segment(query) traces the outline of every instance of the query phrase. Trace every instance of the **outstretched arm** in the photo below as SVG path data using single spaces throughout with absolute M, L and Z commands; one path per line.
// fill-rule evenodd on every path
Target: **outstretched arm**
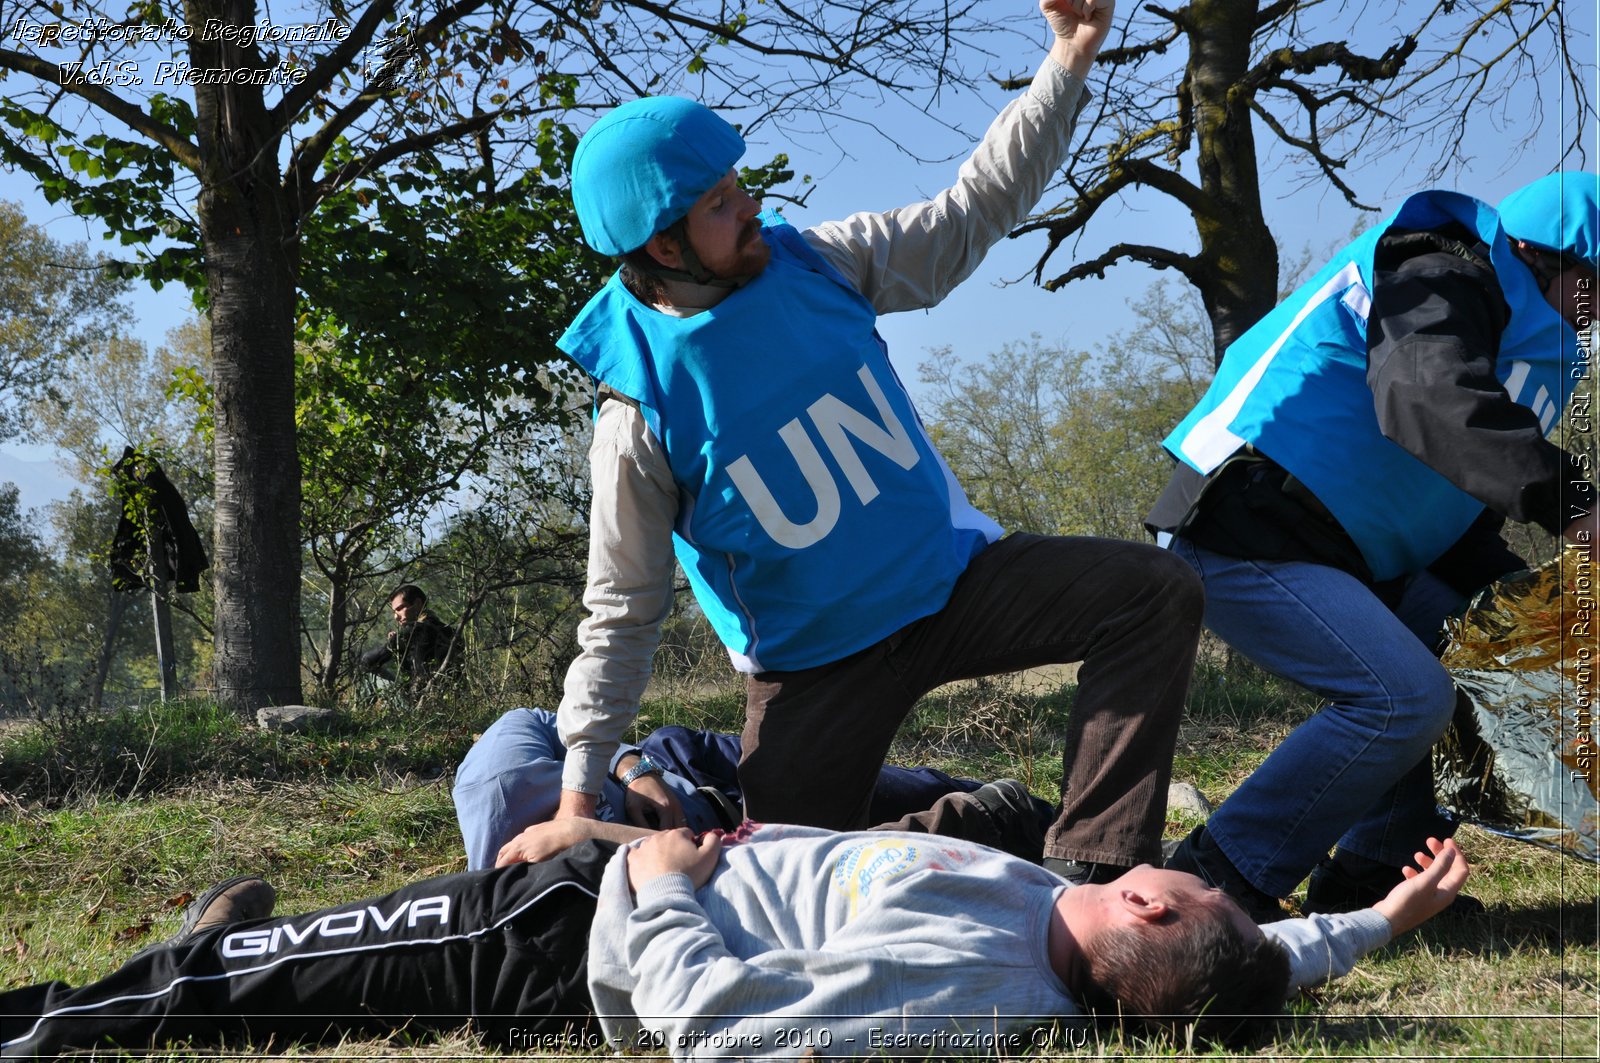
M 931 199 L 883 212 L 862 212 L 806 230 L 802 235 L 881 313 L 933 307 L 976 269 L 992 246 L 1014 228 L 1037 203 L 1047 184 L 1065 162 L 1076 116 L 1084 99 L 1084 82 L 1114 17 L 1114 0 L 1041 0 L 1040 6 L 1049 25 L 1053 44 L 1030 88 L 1003 109 L 959 171 L 955 183 Z
M 1395 886 L 1386 897 L 1373 907 L 1389 921 L 1392 936 L 1398 936 L 1414 928 L 1445 909 L 1453 902 L 1469 875 L 1470 868 L 1453 839 L 1442 841 L 1430 837 L 1427 841 L 1428 852 L 1417 852 L 1413 858 L 1419 867 L 1403 869 L 1405 881 Z
M 557 818 L 596 818 L 598 795 L 623 735 L 634 721 L 650 672 L 661 623 L 671 610 L 673 561 L 671 537 L 679 500 L 665 457 L 638 410 L 623 400 L 608 399 L 601 404 L 589 457 L 593 491 L 587 585 L 583 603 L 589 613 L 577 629 L 580 653 L 568 670 L 558 717 L 560 737 L 567 749 Z
M 533 824 L 500 848 L 495 863 L 496 868 L 519 862 L 540 862 L 559 854 L 572 846 L 591 839 L 624 844 L 648 835 L 651 831 L 626 824 L 586 818 L 566 818 Z
M 1442 911 L 1454 899 L 1468 875 L 1469 867 L 1453 840 L 1429 839 L 1427 845 L 1429 852 L 1416 854 L 1417 868 L 1406 868 L 1406 879 L 1373 908 L 1348 913 L 1283 920 L 1263 926 L 1261 931 L 1284 947 L 1291 960 L 1291 991 L 1313 986 L 1348 973 L 1361 957 Z

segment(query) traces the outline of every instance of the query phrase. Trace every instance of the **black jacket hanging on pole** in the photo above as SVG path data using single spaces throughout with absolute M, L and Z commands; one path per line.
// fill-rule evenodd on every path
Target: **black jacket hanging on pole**
M 111 469 L 114 493 L 124 505 L 114 536 L 109 560 L 114 588 L 132 593 L 150 587 L 145 561 L 150 555 L 147 533 L 157 535 L 156 563 L 161 570 L 154 574 L 161 580 L 173 582 L 177 591 L 187 593 L 199 590 L 198 575 L 210 565 L 203 543 L 190 520 L 184 500 L 156 462 L 127 446 L 122 457 Z M 149 528 L 131 518 L 128 503 L 141 491 L 149 492 Z

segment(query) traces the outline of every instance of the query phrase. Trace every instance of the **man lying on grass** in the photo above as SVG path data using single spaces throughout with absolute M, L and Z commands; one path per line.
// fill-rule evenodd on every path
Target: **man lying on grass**
M 141 1047 L 176 1039 L 247 1038 L 255 1045 L 472 1025 L 505 1049 L 640 1048 L 691 1058 L 962 1054 L 1026 1051 L 1041 1025 L 1088 1013 L 1217 1019 L 1277 1012 L 1289 990 L 1344 973 L 1363 954 L 1439 912 L 1457 894 L 1469 871 L 1454 843 L 1431 841 L 1405 880 L 1373 909 L 1255 926 L 1234 901 L 1190 875 L 1141 865 L 1110 883 L 1073 886 L 1040 867 L 984 847 L 935 836 L 747 824 L 736 833 L 695 835 L 680 827 L 623 846 L 591 838 L 547 860 L 434 878 L 377 898 L 300 916 L 229 923 L 231 897 L 271 893 L 258 879 L 203 897 L 177 941 L 145 951 L 104 980 L 76 990 L 56 982 L 0 994 L 5 1056 L 52 1056 L 72 1047 Z M 566 819 L 530 829 L 542 835 L 575 830 Z

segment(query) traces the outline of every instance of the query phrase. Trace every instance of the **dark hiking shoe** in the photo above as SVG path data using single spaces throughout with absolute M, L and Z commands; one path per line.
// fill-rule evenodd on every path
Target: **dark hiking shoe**
M 1278 900 L 1253 885 L 1230 861 L 1201 824 L 1180 842 L 1165 862 L 1165 868 L 1195 874 L 1209 885 L 1226 893 L 1258 924 L 1273 922 L 1289 917 Z
M 157 949 L 180 945 L 195 935 L 211 928 L 270 916 L 276 903 L 275 889 L 260 876 L 242 874 L 211 886 L 187 906 L 179 930 L 171 937 L 148 946 L 136 953 L 136 957 Z
M 1404 879 L 1402 869 L 1350 853 L 1337 851 L 1332 857 L 1325 858 L 1311 871 L 1303 910 L 1308 914 L 1333 914 L 1371 908 Z M 1460 894 L 1439 915 L 1456 918 L 1473 917 L 1486 911 L 1483 903 L 1471 895 Z
M 1043 867 L 1074 885 L 1105 884 L 1113 881 L 1132 869 L 1127 866 L 1107 863 L 1085 862 L 1054 857 L 1046 857 L 1043 862 Z

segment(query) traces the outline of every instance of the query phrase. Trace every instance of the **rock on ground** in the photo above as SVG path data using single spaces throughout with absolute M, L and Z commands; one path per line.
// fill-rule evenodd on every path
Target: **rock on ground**
M 287 733 L 304 733 L 315 729 L 328 727 L 333 723 L 336 715 L 333 709 L 300 705 L 265 706 L 257 710 L 256 721 L 262 729 Z

